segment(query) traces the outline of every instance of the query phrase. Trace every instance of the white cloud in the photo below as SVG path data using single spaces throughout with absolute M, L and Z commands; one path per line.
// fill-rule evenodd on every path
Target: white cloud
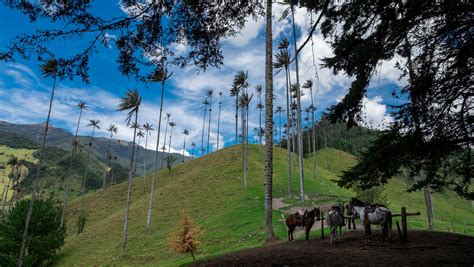
M 366 127 L 380 129 L 384 129 L 388 128 L 390 124 L 394 121 L 393 117 L 387 113 L 387 106 L 381 102 L 383 101 L 382 96 L 376 96 L 370 99 L 364 96 L 362 103 L 363 103 L 362 116 L 362 120 L 361 124 Z

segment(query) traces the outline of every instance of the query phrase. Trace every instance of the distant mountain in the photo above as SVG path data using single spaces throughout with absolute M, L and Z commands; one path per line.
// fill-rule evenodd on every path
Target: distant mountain
M 42 135 L 44 131 L 45 123 L 31 124 L 16 124 L 3 121 L 0 121 L 0 132 L 9 133 L 14 133 L 20 136 L 28 139 L 39 144 L 42 139 Z M 54 127 L 50 123 L 47 140 L 47 145 L 57 147 L 70 152 L 72 142 L 74 137 L 73 134 L 63 129 Z M 120 164 L 124 169 L 128 169 L 132 146 L 132 142 L 122 140 L 112 139 L 111 148 L 111 152 L 116 159 L 115 163 Z M 109 138 L 99 137 L 95 137 L 92 141 L 91 154 L 100 162 L 105 163 Z M 136 171 L 137 175 L 142 175 L 143 170 L 145 151 L 144 147 L 140 147 L 138 155 Z M 147 164 L 146 169 L 149 170 L 153 168 L 154 152 L 156 151 L 148 149 L 146 150 Z M 83 151 L 87 151 L 87 147 L 90 141 L 90 137 L 86 136 L 78 136 L 79 141 L 81 142 Z M 158 169 L 162 166 L 161 162 L 169 153 L 159 152 L 159 156 Z M 170 153 L 178 159 L 175 164 L 181 163 L 182 155 L 175 153 Z M 4 139 L 4 141 L 12 143 L 4 134 L 0 133 L 0 140 Z M 186 161 L 191 159 L 191 157 L 185 157 L 184 160 Z M 167 162 L 163 162 L 164 168 Z

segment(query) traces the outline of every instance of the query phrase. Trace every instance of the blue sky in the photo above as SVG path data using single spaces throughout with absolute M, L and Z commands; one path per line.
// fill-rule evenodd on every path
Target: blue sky
M 223 40 L 224 64 L 220 69 L 212 69 L 198 73 L 194 66 L 183 69 L 173 69 L 174 73 L 166 89 L 164 111 L 172 114 L 170 119 L 177 124 L 171 147 L 172 151 L 181 151 L 183 147 L 183 129 L 190 130 L 187 145 L 194 141 L 200 148 L 203 111 L 202 102 L 208 89 L 214 89 L 214 102 L 211 126 L 211 145 L 215 150 L 217 138 L 226 146 L 234 144 L 234 99 L 229 96 L 233 75 L 240 70 L 248 71 L 251 92 L 257 84 L 264 84 L 264 21 L 262 17 L 256 21 L 249 18 L 245 27 L 239 35 Z M 138 88 L 144 99 L 139 116 L 139 121 L 158 125 L 159 86 L 152 84 L 146 85 L 123 76 L 118 72 L 116 62 L 117 51 L 113 46 L 109 48 L 101 47 L 91 60 L 90 69 L 90 84 L 83 83 L 80 79 L 60 81 L 57 88 L 57 93 L 53 107 L 52 120 L 53 125 L 72 131 L 77 121 L 76 102 L 85 101 L 90 108 L 84 114 L 79 133 L 87 136 L 92 129 L 86 126 L 90 119 L 101 119 L 101 130 L 98 135 L 106 136 L 105 127 L 114 122 L 119 128 L 118 138 L 128 140 L 132 139 L 133 131 L 125 126 L 125 113 L 114 112 L 120 98 L 128 88 Z M 37 61 L 33 58 L 29 61 L 19 59 L 14 63 L 0 62 L 0 120 L 16 123 L 38 123 L 46 120 L 47 107 L 52 81 L 41 77 Z M 330 70 L 319 67 L 320 58 L 331 55 L 331 48 L 318 33 L 313 37 L 314 47 L 307 45 L 300 55 L 301 82 L 311 78 L 316 86 L 315 70 L 312 60 L 313 48 L 318 66 L 319 85 L 315 98 L 318 116 L 328 107 L 341 99 L 346 92 L 352 79 L 341 73 L 335 76 Z M 387 105 L 399 103 L 389 96 L 394 86 L 403 86 L 404 81 L 397 80 L 401 73 L 394 67 L 397 58 L 380 65 L 377 73 L 371 82 L 367 95 L 364 100 L 366 119 L 365 124 L 373 126 L 386 125 L 393 119 L 387 112 Z M 10 40 L 20 33 L 30 33 L 37 29 L 63 26 L 42 21 L 33 24 L 23 15 L 0 4 L 0 50 L 4 50 Z M 291 39 L 290 23 L 289 19 L 277 22 L 285 6 L 274 5 L 274 13 L 275 17 L 273 25 L 274 47 L 284 37 Z M 95 1 L 94 11 L 109 18 L 125 14 L 118 2 L 108 1 Z M 87 39 L 77 40 L 50 44 L 53 49 L 65 55 L 74 54 L 87 44 Z M 298 27 L 298 43 L 302 42 L 311 19 L 304 9 L 297 9 L 295 20 Z M 284 106 L 284 76 L 281 72 L 274 80 L 276 99 L 275 106 L 280 105 Z M 250 130 L 258 126 L 258 111 L 255 107 L 258 102 L 254 96 L 250 114 Z M 220 133 L 217 137 L 217 95 L 219 91 L 223 92 Z M 156 129 L 149 141 L 148 148 L 154 148 L 156 141 Z M 302 99 L 304 108 L 310 104 L 309 90 Z M 295 79 L 294 65 L 291 78 Z M 184 45 L 175 49 L 187 49 Z

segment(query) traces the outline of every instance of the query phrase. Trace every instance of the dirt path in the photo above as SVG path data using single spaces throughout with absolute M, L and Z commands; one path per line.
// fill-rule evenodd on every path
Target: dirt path
M 343 233 L 340 243 L 329 245 L 328 240 L 315 239 L 308 241 L 285 242 L 242 251 L 218 257 L 205 262 L 196 264 L 196 266 L 285 266 L 348 265 L 364 266 L 379 265 L 451 265 L 474 266 L 474 238 L 465 236 L 447 233 L 419 231 L 409 231 L 409 243 L 404 244 L 397 241 L 390 243 L 381 244 L 377 239 L 381 236 L 379 231 L 374 232 L 373 241 L 370 245 L 364 244 L 361 231 Z

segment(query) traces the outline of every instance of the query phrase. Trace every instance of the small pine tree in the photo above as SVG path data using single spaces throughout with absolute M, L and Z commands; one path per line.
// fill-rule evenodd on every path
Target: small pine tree
M 181 219 L 177 226 L 178 230 L 170 235 L 169 242 L 170 240 L 170 247 L 175 251 L 182 254 L 190 252 L 193 258 L 193 261 L 195 261 L 195 256 L 194 254 L 198 249 L 200 242 L 198 239 L 201 233 L 201 228 L 193 223 L 187 211 L 188 210 L 183 209 Z

